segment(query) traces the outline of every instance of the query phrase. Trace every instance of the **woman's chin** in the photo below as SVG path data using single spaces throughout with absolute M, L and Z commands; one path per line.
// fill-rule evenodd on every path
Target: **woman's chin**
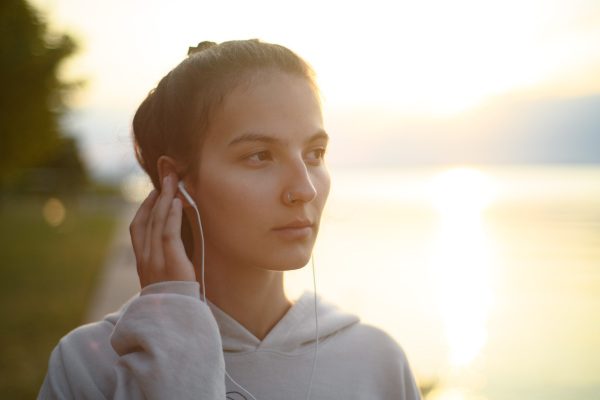
M 310 262 L 311 258 L 312 252 L 307 254 L 301 254 L 294 257 L 288 257 L 278 262 L 274 262 L 268 269 L 275 271 L 292 271 L 300 269 L 306 266 Z

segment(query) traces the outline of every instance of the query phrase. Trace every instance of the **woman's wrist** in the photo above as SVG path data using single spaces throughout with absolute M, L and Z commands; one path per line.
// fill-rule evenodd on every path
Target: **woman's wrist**
M 184 295 L 200 299 L 200 286 L 198 282 L 194 281 L 166 281 L 155 283 L 148 285 L 141 290 L 140 296 L 152 294 L 177 294 Z

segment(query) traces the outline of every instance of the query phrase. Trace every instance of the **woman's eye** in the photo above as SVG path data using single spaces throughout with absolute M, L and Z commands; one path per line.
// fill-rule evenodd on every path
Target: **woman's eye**
M 322 160 L 324 157 L 325 153 L 325 149 L 323 148 L 316 148 L 318 149 L 311 150 L 308 154 L 308 158 L 314 160 Z
M 271 154 L 267 151 L 259 151 L 248 156 L 247 159 L 253 161 L 266 161 L 271 159 Z

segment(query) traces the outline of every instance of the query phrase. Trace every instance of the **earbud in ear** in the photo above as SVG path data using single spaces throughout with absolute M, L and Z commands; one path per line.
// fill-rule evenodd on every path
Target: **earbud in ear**
M 194 201 L 191 197 L 186 190 L 184 186 L 184 183 L 181 179 L 178 183 L 178 187 L 183 196 L 184 196 L 189 203 L 190 205 L 195 206 L 195 202 Z

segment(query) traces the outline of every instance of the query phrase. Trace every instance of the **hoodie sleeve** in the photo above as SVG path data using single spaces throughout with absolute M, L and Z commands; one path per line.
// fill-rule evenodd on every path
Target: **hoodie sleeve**
M 421 400 L 422 398 L 420 390 L 418 386 L 414 377 L 407 358 L 403 350 L 400 347 L 399 352 L 398 362 L 399 370 L 399 385 L 402 389 L 401 398 L 408 400 Z
M 194 282 L 163 282 L 143 288 L 140 296 L 129 303 L 115 325 L 109 319 L 79 328 L 63 338 L 52 354 L 47 375 L 37 399 L 215 399 L 225 398 L 224 364 L 220 334 L 215 320 L 208 306 L 199 300 L 199 284 Z

